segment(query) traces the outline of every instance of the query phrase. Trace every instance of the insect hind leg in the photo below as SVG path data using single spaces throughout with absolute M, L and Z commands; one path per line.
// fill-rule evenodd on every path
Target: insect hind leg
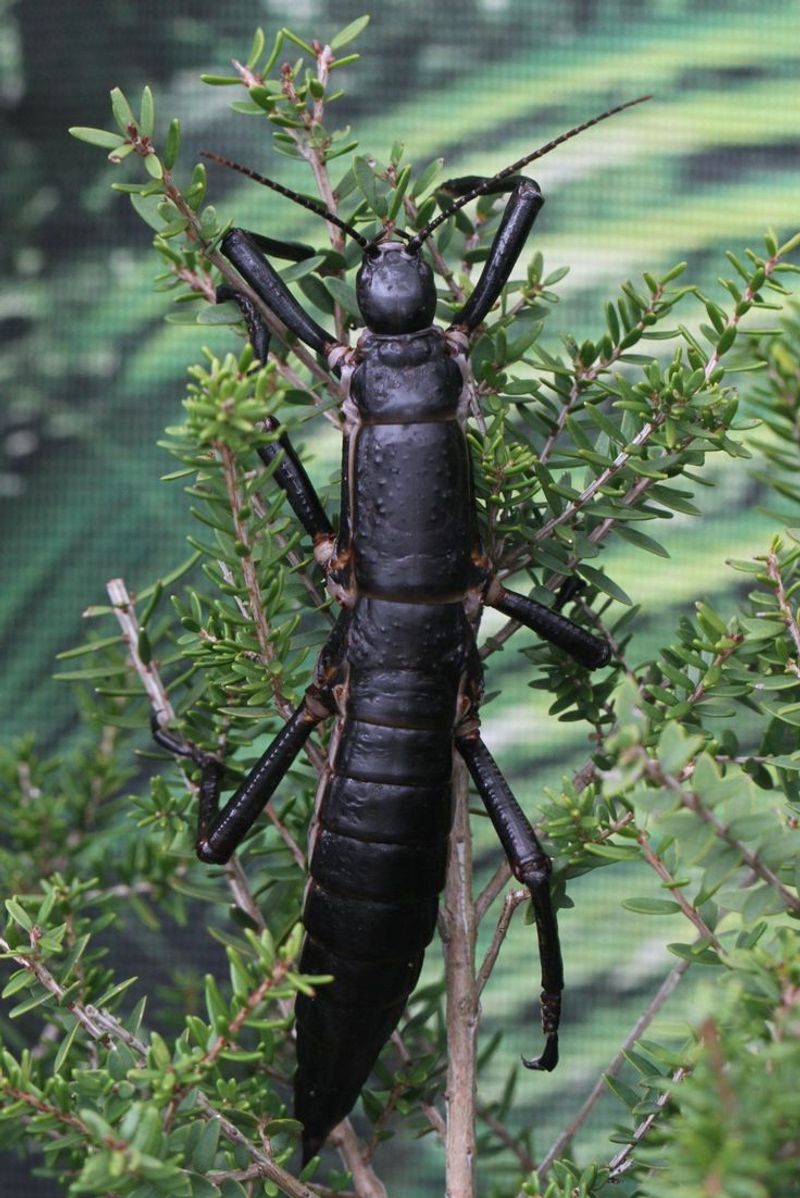
M 331 712 L 320 708 L 310 687 L 300 704 L 231 798 L 220 811 L 219 804 L 225 769 L 219 759 L 188 741 L 160 727 L 157 716 L 151 718 L 152 737 L 161 747 L 176 755 L 189 758 L 201 767 L 195 848 L 199 859 L 210 864 L 223 864 L 229 860 L 253 825 L 317 724 Z
M 160 727 L 157 716 L 152 717 L 153 737 L 160 746 L 179 756 L 190 758 L 201 767 L 196 844 L 197 855 L 206 863 L 223 864 L 229 860 L 264 809 L 316 726 L 335 711 L 334 689 L 338 682 L 344 658 L 344 635 L 349 615 L 342 613 L 319 656 L 313 681 L 304 694 L 303 699 L 233 795 L 221 810 L 219 804 L 224 771 L 222 763 L 213 755 L 199 748 L 187 740 Z
M 515 876 L 527 887 L 531 895 L 538 937 L 542 989 L 540 997 L 542 1028 L 545 1035 L 545 1046 L 541 1055 L 535 1059 L 522 1058 L 528 1068 L 550 1071 L 558 1064 L 558 1031 L 564 982 L 557 923 L 549 886 L 551 864 L 540 843 L 532 826 L 517 802 L 505 778 L 475 729 L 455 739 L 456 747 L 464 760 L 489 814 Z

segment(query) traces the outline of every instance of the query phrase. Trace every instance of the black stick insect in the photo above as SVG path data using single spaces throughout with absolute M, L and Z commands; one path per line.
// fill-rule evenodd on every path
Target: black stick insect
M 454 201 L 415 235 L 384 231 L 370 241 L 332 212 L 247 169 L 218 159 L 332 221 L 364 249 L 355 287 L 364 329 L 354 350 L 334 340 L 296 301 L 262 252 L 293 258 L 297 248 L 235 228 L 223 238 L 222 251 L 258 298 L 295 336 L 324 358 L 342 383 L 344 436 L 340 524 L 336 534 L 286 434 L 257 452 L 274 471 L 342 610 L 316 664 L 314 677 L 296 710 L 228 802 L 219 810 L 222 764 L 153 721 L 156 742 L 202 766 L 196 849 L 203 862 L 225 863 L 238 848 L 318 723 L 335 719 L 328 757 L 320 778 L 310 839 L 310 874 L 303 915 L 305 934 L 300 970 L 310 975 L 332 974 L 333 982 L 297 999 L 296 1117 L 303 1123 L 303 1160 L 317 1154 L 330 1131 L 351 1110 L 415 985 L 434 929 L 446 869 L 454 751 L 461 755 L 488 812 L 515 876 L 531 892 L 542 972 L 541 1012 L 545 1043 L 541 1056 L 523 1062 L 531 1069 L 552 1070 L 557 1063 L 563 972 L 556 919 L 549 888 L 551 862 L 480 735 L 479 714 L 483 678 L 471 620 L 484 604 L 516 620 L 591 670 L 608 664 L 608 645 L 562 615 L 500 585 L 480 540 L 466 435 L 469 338 L 492 309 L 516 263 L 544 200 L 537 184 L 517 172 L 564 141 L 647 97 L 641 97 L 587 121 L 488 178 L 456 178 L 443 186 Z M 511 192 L 487 260 L 471 295 L 445 331 L 432 324 L 437 298 L 433 273 L 421 252 L 439 224 L 478 196 Z M 249 297 L 225 285 L 216 298 L 239 303 L 257 359 L 266 362 L 270 333 Z

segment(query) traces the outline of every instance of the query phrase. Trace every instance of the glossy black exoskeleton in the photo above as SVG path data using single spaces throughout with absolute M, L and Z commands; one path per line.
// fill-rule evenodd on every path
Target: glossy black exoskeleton
M 339 222 L 365 249 L 355 288 L 364 328 L 354 350 L 336 342 L 297 303 L 261 250 L 281 245 L 234 228 L 221 247 L 253 294 L 297 337 L 323 357 L 342 382 L 344 439 L 340 522 L 335 533 L 286 435 L 258 452 L 270 464 L 281 453 L 275 476 L 308 535 L 342 612 L 318 660 L 314 678 L 295 712 L 230 800 L 219 810 L 220 763 L 154 723 L 155 738 L 171 751 L 193 757 L 203 765 L 197 849 L 203 861 L 225 862 L 250 829 L 314 728 L 329 716 L 335 720 L 328 757 L 320 778 L 310 839 L 310 875 L 303 915 L 306 936 L 299 969 L 308 974 L 333 974 L 334 982 L 297 999 L 296 1117 L 304 1124 L 304 1160 L 317 1153 L 332 1127 L 349 1113 L 418 978 L 426 946 L 433 935 L 447 860 L 453 754 L 460 754 L 486 807 L 517 879 L 530 889 L 537 928 L 542 971 L 543 1054 L 528 1066 L 548 1070 L 556 1065 L 563 972 L 549 882 L 550 862 L 478 732 L 482 674 L 471 619 L 482 605 L 491 606 L 522 623 L 590 669 L 607 664 L 608 645 L 561 615 L 501 586 L 480 542 L 465 426 L 472 387 L 467 352 L 470 335 L 486 317 L 510 275 L 543 201 L 538 185 L 514 172 L 600 116 L 487 180 L 457 179 L 444 186 L 457 200 L 422 231 L 403 241 L 383 234 L 371 242 Z M 438 223 L 479 193 L 512 192 L 483 270 L 469 298 L 446 331 L 432 324 L 437 300 L 432 272 L 421 248 Z M 239 301 L 257 356 L 265 362 L 270 336 L 250 297 L 224 286 L 218 298 Z

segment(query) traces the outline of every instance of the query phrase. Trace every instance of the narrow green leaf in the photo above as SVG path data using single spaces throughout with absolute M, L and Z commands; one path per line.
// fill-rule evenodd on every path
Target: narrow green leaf
M 650 553 L 663 558 L 670 558 L 669 552 L 657 541 L 628 524 L 619 521 L 615 531 L 624 539 Z
M 626 861 L 638 859 L 641 855 L 639 849 L 633 845 L 619 845 L 606 842 L 596 844 L 590 843 L 585 844 L 585 851 L 591 855 L 614 861 Z
M 178 155 L 180 143 L 180 121 L 174 117 L 170 124 L 168 131 L 163 154 L 163 159 L 164 167 L 169 170 L 173 168 Z
M 192 1155 L 191 1162 L 192 1167 L 200 1174 L 205 1174 L 213 1167 L 219 1143 L 221 1125 L 219 1119 L 212 1118 L 207 1121 L 203 1129 L 196 1147 Z
M 713 950 L 705 946 L 681 943 L 671 943 L 666 946 L 670 952 L 681 959 L 686 960 L 692 963 L 712 965 L 719 965 L 719 957 Z
M 122 133 L 127 137 L 129 132 L 130 127 L 136 127 L 136 123 L 132 109 L 127 99 L 122 91 L 118 87 L 111 90 L 111 101 L 113 114 Z
M 351 316 L 360 323 L 361 319 L 354 288 L 344 280 L 335 276 L 331 276 L 322 280 L 324 286 L 333 299 Z
M 313 47 L 287 27 L 283 26 L 281 30 L 282 35 L 314 58 L 317 58 Z
M 157 155 L 153 154 L 147 154 L 144 158 L 145 169 L 150 176 L 155 179 L 161 179 L 163 176 L 163 167 L 161 162 Z
M 370 16 L 367 14 L 353 20 L 339 31 L 330 41 L 330 45 L 333 50 L 338 50 L 359 36 L 370 20 Z
M 359 60 L 361 55 L 353 53 L 336 59 L 331 64 L 331 70 L 341 68 Z
M 251 71 L 255 70 L 265 46 L 265 35 L 262 28 L 258 27 L 255 32 L 246 64 Z
M 142 92 L 140 111 L 140 121 L 139 125 L 140 133 L 148 137 L 152 137 L 155 120 L 153 95 L 150 87 L 145 85 Z
M 153 183 L 137 183 L 133 184 L 113 182 L 111 185 L 111 189 L 124 194 L 135 195 L 144 195 L 151 194 Z
M 623 900 L 622 905 L 625 909 L 641 914 L 658 915 L 673 914 L 680 911 L 679 903 L 671 900 L 645 897 L 636 897 Z
M 629 1049 L 624 1051 L 624 1056 L 637 1072 L 646 1077 L 658 1076 L 660 1072 L 657 1066 L 650 1060 L 638 1052 Z
M 88 655 L 105 649 L 110 647 L 124 643 L 122 635 L 120 635 L 89 642 L 56 655 L 56 660 L 68 660 L 80 656 Z
M 108 161 L 114 165 L 118 165 L 127 157 L 134 153 L 134 146 L 133 142 L 127 141 L 121 146 L 110 151 L 108 155 Z
M 437 175 L 441 172 L 443 164 L 443 158 L 438 158 L 431 162 L 421 173 L 416 179 L 411 192 L 412 197 L 416 198 L 425 192 L 430 187 Z
M 249 1198 L 248 1193 L 238 1181 L 232 1178 L 226 1178 L 222 1185 L 221 1193 L 223 1198 Z
M 631 1110 L 640 1102 L 641 1096 L 630 1086 L 619 1079 L 606 1074 L 603 1079 L 607 1087 Z
M 792 771 L 800 771 L 800 757 L 791 757 L 783 755 L 779 755 L 771 759 L 771 764 L 777 768 Z
M 188 1172 L 186 1175 L 189 1179 L 191 1187 L 191 1198 L 219 1198 L 221 1193 L 220 1189 L 206 1178 L 193 1172 Z
M 53 1072 L 57 1075 L 60 1071 L 68 1056 L 80 1027 L 80 1024 L 76 1022 L 61 1042 L 53 1066 Z
M 124 663 L 102 667 L 90 668 L 77 671 L 60 672 L 53 675 L 55 679 L 66 681 L 89 681 L 101 679 L 119 678 L 124 675 L 125 669 Z
M 372 210 L 376 211 L 378 207 L 378 199 L 375 174 L 368 160 L 362 156 L 358 156 L 354 159 L 353 168 L 356 184 Z
M 31 987 L 35 981 L 35 975 L 29 970 L 24 968 L 14 972 L 0 995 L 4 999 L 10 997 L 22 989 Z
M 599 590 L 627 606 L 632 606 L 632 601 L 625 591 L 603 573 L 581 561 L 576 568 L 576 572 L 582 576 Z
M 125 137 L 117 133 L 89 127 L 70 127 L 68 131 L 70 135 L 79 140 L 106 149 L 116 149 L 125 143 Z
M 211 74 L 200 74 L 201 81 L 211 86 L 222 86 L 241 85 L 242 80 L 240 76 L 223 76 Z
M 27 912 L 14 896 L 5 900 L 5 907 L 12 919 L 27 932 L 31 931 L 33 927 L 33 921 Z
M 9 1018 L 15 1019 L 53 998 L 50 992 L 37 984 L 37 989 L 35 993 L 14 1007 L 8 1012 Z
M 742 918 L 747 923 L 752 923 L 768 915 L 778 914 L 786 908 L 780 894 L 769 885 L 764 884 L 753 888 L 746 899 L 742 912 Z
M 112 1001 L 123 993 L 138 980 L 136 976 L 134 976 L 112 986 L 97 998 L 95 1005 L 99 1007 L 107 1007 Z

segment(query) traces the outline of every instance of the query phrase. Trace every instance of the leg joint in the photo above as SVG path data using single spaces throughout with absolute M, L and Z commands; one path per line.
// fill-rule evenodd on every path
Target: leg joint
M 532 890 L 539 889 L 548 885 L 552 872 L 552 864 L 548 857 L 543 854 L 519 863 L 514 869 L 514 873 L 518 880 Z

